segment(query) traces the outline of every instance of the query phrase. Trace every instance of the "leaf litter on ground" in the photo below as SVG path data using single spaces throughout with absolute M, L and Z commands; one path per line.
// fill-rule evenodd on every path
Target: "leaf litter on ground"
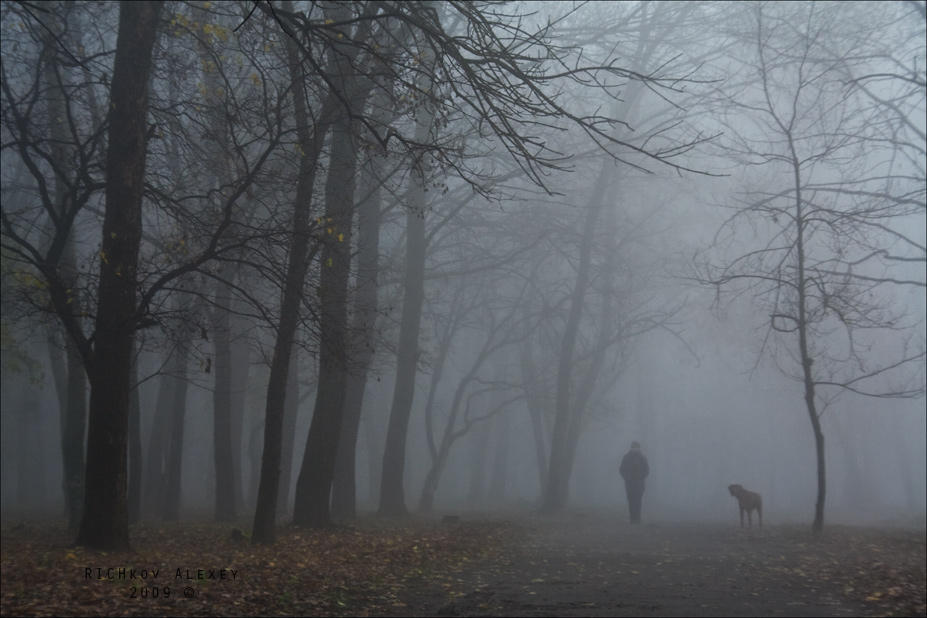
M 397 594 L 412 585 L 447 589 L 448 594 L 462 593 L 453 575 L 465 565 L 502 552 L 509 524 L 482 522 L 444 524 L 432 521 L 368 522 L 361 520 L 355 525 L 320 530 L 280 526 L 274 547 L 251 546 L 246 534 L 235 534 L 231 525 L 212 523 L 143 524 L 131 527 L 132 551 L 127 553 L 90 551 L 72 545 L 73 534 L 55 525 L 3 526 L 0 571 L 2 582 L 2 615 L 167 615 L 356 615 L 394 613 L 406 605 Z
M 571 548 L 550 554 L 548 538 L 562 538 L 566 530 L 583 526 L 583 519 L 541 520 L 536 519 L 463 521 L 451 524 L 430 520 L 384 520 L 361 517 L 355 524 L 320 530 L 280 526 L 275 547 L 251 546 L 245 533 L 234 534 L 232 525 L 212 523 L 143 524 L 132 527 L 132 553 L 95 552 L 72 546 L 73 534 L 56 525 L 2 526 L 0 542 L 1 615 L 220 615 L 420 615 L 471 594 L 491 588 L 513 571 L 542 571 L 544 581 L 527 581 L 523 599 L 528 607 L 535 593 L 556 570 L 578 567 Z M 727 560 L 742 560 L 751 553 L 765 557 L 749 565 L 771 585 L 778 580 L 796 582 L 812 590 L 819 583 L 838 584 L 844 595 L 865 604 L 867 615 L 922 616 L 927 612 L 925 568 L 925 533 L 920 531 L 831 526 L 817 539 L 804 527 L 780 526 L 740 535 Z M 608 571 L 586 561 L 581 578 L 592 585 L 621 585 L 621 571 Z M 661 569 L 676 568 L 676 548 L 666 540 L 657 547 Z M 126 569 L 126 578 L 109 578 L 109 569 Z M 482 601 L 472 610 L 491 613 L 495 608 Z

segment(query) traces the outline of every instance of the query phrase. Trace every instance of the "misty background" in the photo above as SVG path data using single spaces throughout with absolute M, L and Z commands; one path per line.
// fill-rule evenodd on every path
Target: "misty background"
M 925 3 L 600 3 L 424 4 L 449 35 L 441 49 L 412 26 L 425 15 L 411 3 L 387 3 L 403 19 L 386 17 L 364 2 L 280 4 L 281 21 L 297 32 L 289 38 L 271 15 L 231 1 L 165 4 L 152 64 L 139 291 L 153 291 L 138 316 L 129 429 L 130 519 L 202 518 L 252 520 L 258 499 L 271 362 L 275 355 L 303 150 L 294 88 L 303 87 L 309 125 L 325 123 L 325 88 L 348 93 L 328 122 L 344 128 L 355 159 L 341 180 L 336 132 L 323 139 L 310 200 L 309 254 L 287 384 L 277 518 L 290 521 L 300 473 L 317 455 L 305 445 L 319 404 L 320 364 L 330 333 L 323 306 L 335 293 L 322 274 L 346 254 L 342 346 L 346 396 L 363 394 L 355 441 L 337 453 L 353 460 L 357 515 L 384 511 L 383 478 L 408 304 L 413 221 L 422 222 L 421 318 L 415 333 L 414 380 L 398 497 L 410 512 L 534 511 L 550 505 L 551 471 L 566 469 L 567 497 L 553 508 L 606 510 L 624 522 L 627 505 L 618 466 L 634 440 L 650 461 L 643 521 L 736 522 L 732 482 L 762 494 L 767 524 L 806 524 L 813 519 L 818 489 L 815 447 L 793 318 L 781 318 L 797 306 L 794 217 L 796 198 L 818 210 L 806 222 L 809 317 L 817 407 L 826 446 L 827 522 L 924 525 L 927 506 L 927 418 L 924 411 L 925 287 Z M 60 317 L 66 312 L 92 334 L 102 250 L 105 120 L 120 6 L 114 3 L 2 3 L 2 190 L 2 511 L 17 517 L 68 515 L 65 424 L 69 376 L 79 370 Z M 440 64 L 504 56 L 496 85 L 524 95 L 538 107 L 491 108 L 505 97 L 466 97 L 481 84 Z M 227 393 L 230 467 L 217 476 L 217 392 Z M 348 223 L 330 217 L 333 185 L 354 190 Z M 66 280 L 67 302 L 55 304 L 51 271 Z M 376 25 L 367 41 L 357 44 L 360 14 Z M 293 54 L 301 53 L 305 83 L 292 80 Z M 567 464 L 551 463 L 559 430 Z M 333 77 L 363 81 L 360 95 Z M 224 487 L 232 508 L 215 506 Z M 332 504 L 333 520 L 353 516 Z

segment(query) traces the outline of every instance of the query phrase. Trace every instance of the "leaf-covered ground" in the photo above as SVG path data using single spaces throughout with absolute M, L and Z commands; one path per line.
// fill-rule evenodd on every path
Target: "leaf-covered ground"
M 429 603 L 419 596 L 415 615 L 576 616 L 845 616 L 852 615 L 925 616 L 925 531 L 829 526 L 820 538 L 813 537 L 808 526 L 778 526 L 742 531 L 735 525 L 681 524 L 629 525 L 612 518 L 578 516 L 566 519 L 535 520 L 521 528 L 522 538 L 502 559 L 486 559 L 478 571 L 468 571 L 470 591 L 450 601 L 435 598 Z
M 383 522 L 369 517 L 353 525 L 322 531 L 281 527 L 275 548 L 253 547 L 245 540 L 233 540 L 230 526 L 214 524 L 143 525 L 132 528 L 133 552 L 126 554 L 92 552 L 71 546 L 72 535 L 52 525 L 3 524 L 1 541 L 2 615 L 607 615 L 925 615 L 925 531 L 831 527 L 816 540 L 805 527 L 778 527 L 742 532 L 736 526 L 664 524 L 628 526 L 611 517 L 571 516 L 554 519 L 529 518 L 488 520 Z
M 204 523 L 141 525 L 132 528 L 133 553 L 94 552 L 71 546 L 72 536 L 59 527 L 22 524 L 2 528 L 2 615 L 309 615 L 402 613 L 406 604 L 397 596 L 414 582 L 446 591 L 448 598 L 463 593 L 454 575 L 469 564 L 501 552 L 510 525 L 504 523 L 450 524 L 420 522 L 406 523 L 373 523 L 322 531 L 280 527 L 276 547 L 253 547 L 246 539 L 232 540 L 232 526 Z

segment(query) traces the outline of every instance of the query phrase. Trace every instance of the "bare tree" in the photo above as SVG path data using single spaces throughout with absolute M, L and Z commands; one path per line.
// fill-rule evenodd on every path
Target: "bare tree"
M 107 153 L 106 215 L 104 219 L 99 293 L 93 350 L 89 363 L 91 382 L 88 434 L 86 486 L 83 516 L 76 542 L 80 545 L 113 550 L 123 550 L 129 547 L 126 494 L 127 442 L 130 376 L 136 321 L 136 296 L 138 253 L 141 240 L 141 214 L 145 169 L 149 72 L 162 2 L 121 3 L 119 29 L 111 90 L 110 135 Z
M 132 386 L 128 359 L 119 371 L 111 371 L 106 363 L 121 362 L 127 335 L 130 341 L 138 329 L 158 325 L 168 312 L 172 283 L 195 274 L 204 279 L 212 274 L 210 262 L 230 255 L 242 247 L 237 201 L 250 189 L 280 136 L 278 108 L 274 104 L 261 106 L 261 121 L 243 126 L 242 120 L 255 109 L 224 107 L 238 131 L 229 131 L 225 155 L 233 176 L 221 188 L 192 186 L 197 168 L 206 157 L 196 156 L 194 141 L 211 142 L 210 131 L 190 133 L 188 122 L 199 122 L 203 102 L 163 95 L 159 80 L 181 54 L 170 46 L 156 46 L 157 34 L 165 24 L 154 4 L 120 4 L 120 19 L 145 37 L 123 34 L 114 41 L 105 25 L 110 14 L 108 5 L 68 5 L 68 9 L 101 21 L 97 39 L 88 41 L 72 31 L 53 38 L 55 53 L 14 66 L 7 63 L 7 36 L 4 40 L 2 103 L 4 171 L 9 160 L 26 170 L 21 188 L 31 199 L 25 202 L 2 200 L 3 252 L 35 281 L 18 287 L 17 298 L 36 315 L 51 314 L 61 323 L 90 378 L 92 404 L 98 407 L 88 438 L 87 470 L 94 475 L 94 488 L 87 482 L 85 494 L 94 494 L 93 512 L 85 511 L 79 540 L 91 546 L 120 547 L 129 544 L 125 522 L 125 457 L 128 399 Z M 45 32 L 55 33 L 57 26 L 42 5 L 4 3 L 3 10 L 20 10 L 26 36 L 42 49 Z M 192 23 L 175 15 L 171 23 L 176 38 L 195 30 L 204 36 L 216 36 L 217 26 Z M 82 449 L 82 424 L 75 421 L 65 435 L 74 436 L 75 454 Z M 190 72 L 178 71 L 168 76 L 174 86 Z M 18 39 L 9 48 L 23 53 L 30 48 Z M 68 257 L 68 246 L 79 247 L 76 263 Z M 109 90 L 111 100 L 99 106 L 94 102 Z M 99 246 L 83 241 L 99 234 L 104 229 Z M 144 191 L 147 199 L 135 205 L 136 190 Z M 235 100 L 233 89 L 223 87 L 227 101 Z M 155 212 L 141 208 L 155 202 Z M 100 206 L 100 194 L 105 192 L 106 205 Z M 261 82 L 255 75 L 244 83 Z M 140 56 L 126 62 L 124 55 Z
M 869 170 L 887 165 L 884 153 L 869 151 L 870 117 L 859 90 L 846 90 L 848 65 L 859 71 L 872 60 L 852 53 L 865 41 L 881 35 L 875 6 L 858 6 L 859 15 L 837 5 L 752 5 L 743 6 L 741 30 L 750 34 L 742 39 L 733 77 L 727 86 L 725 123 L 728 155 L 756 170 L 751 185 L 731 207 L 733 211 L 716 238 L 715 246 L 697 256 L 695 277 L 703 283 L 736 294 L 748 294 L 767 320 L 762 349 L 776 360 L 781 371 L 801 385 L 816 447 L 817 498 L 813 526 L 815 534 L 823 529 L 826 483 L 822 414 L 842 390 L 876 397 L 918 397 L 924 395 L 924 342 L 910 339 L 919 319 L 909 316 L 884 286 L 893 279 L 887 261 L 877 276 L 856 276 L 858 265 L 874 263 L 873 248 L 887 239 L 893 243 L 912 209 L 907 200 L 860 198 L 860 193 L 878 177 Z

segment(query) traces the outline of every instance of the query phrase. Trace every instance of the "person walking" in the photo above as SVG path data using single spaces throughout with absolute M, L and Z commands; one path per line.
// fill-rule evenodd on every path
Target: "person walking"
M 624 480 L 630 515 L 630 523 L 639 525 L 641 511 L 642 497 L 645 487 L 645 479 L 649 473 L 649 467 L 646 457 L 642 454 L 640 444 L 634 440 L 631 445 L 631 450 L 623 457 L 619 471 Z

